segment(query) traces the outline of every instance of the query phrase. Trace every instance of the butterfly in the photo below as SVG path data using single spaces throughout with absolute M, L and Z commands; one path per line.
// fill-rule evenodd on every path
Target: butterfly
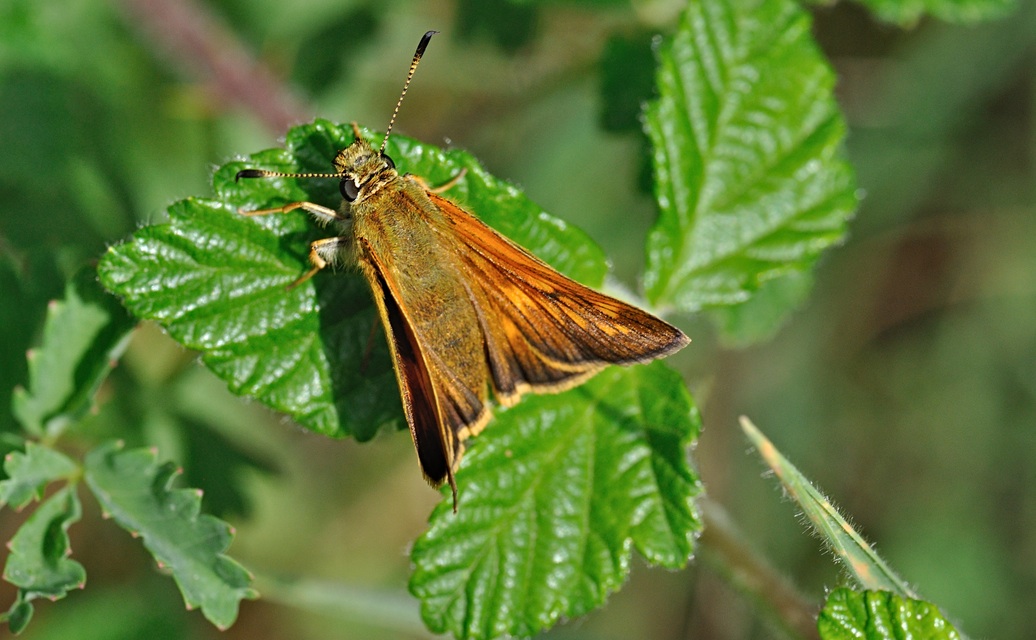
M 511 407 L 525 393 L 558 393 L 580 384 L 607 366 L 643 363 L 675 353 L 690 341 L 678 328 L 634 306 L 584 286 L 562 274 L 440 194 L 463 176 L 435 189 L 416 176 L 400 173 L 384 150 L 401 102 L 434 30 L 421 39 L 380 149 L 374 149 L 353 123 L 354 141 L 333 158 L 334 173 L 287 173 L 255 169 L 241 170 L 236 178 L 288 177 L 338 179 L 343 202 L 338 211 L 311 202 L 294 202 L 275 208 L 241 212 L 249 216 L 302 211 L 337 231 L 337 235 L 312 242 L 309 254 L 310 269 L 291 286 L 300 284 L 330 264 L 355 263 L 370 286 L 388 342 L 406 418 L 424 476 L 433 487 L 449 482 L 457 508 L 456 471 L 467 439 L 479 433 L 491 419 L 489 389 L 500 404 Z

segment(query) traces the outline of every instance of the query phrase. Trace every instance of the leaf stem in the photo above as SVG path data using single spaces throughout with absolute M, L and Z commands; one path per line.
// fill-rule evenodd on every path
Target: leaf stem
M 801 594 L 761 556 L 754 550 L 738 529 L 724 508 L 717 503 L 706 498 L 699 502 L 704 522 L 704 531 L 699 541 L 703 560 L 720 573 L 735 587 L 761 605 L 761 609 L 768 612 L 776 624 L 792 637 L 812 640 L 820 638 L 816 626 L 816 616 L 819 606 Z
M 345 620 L 417 637 L 427 637 L 428 632 L 420 618 L 417 601 L 406 593 L 390 590 L 382 590 L 336 582 L 304 578 L 298 579 L 267 575 L 256 572 L 253 584 L 262 595 L 264 600 L 335 617 Z

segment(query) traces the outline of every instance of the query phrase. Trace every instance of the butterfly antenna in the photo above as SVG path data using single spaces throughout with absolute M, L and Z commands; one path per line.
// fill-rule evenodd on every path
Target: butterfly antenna
M 246 169 L 238 172 L 235 176 L 235 183 L 242 178 L 264 178 L 277 177 L 300 178 L 341 178 L 342 176 L 336 173 L 290 173 L 264 170 L 260 169 Z
M 383 140 L 379 152 L 383 154 L 397 115 L 417 67 L 431 39 L 438 31 L 431 30 L 425 33 L 418 45 L 411 63 L 403 89 L 394 109 Z

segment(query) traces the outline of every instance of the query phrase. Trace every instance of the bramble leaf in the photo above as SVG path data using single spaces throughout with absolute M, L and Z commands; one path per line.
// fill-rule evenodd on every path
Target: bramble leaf
M 885 591 L 867 591 L 859 592 L 841 588 L 832 591 L 818 617 L 817 626 L 822 640 L 898 640 L 902 638 L 910 638 L 920 640 L 960 640 L 960 634 L 943 616 L 936 606 L 928 602 L 904 597 Z
M 16 633 L 27 625 L 32 615 L 32 599 L 44 597 L 54 600 L 64 597 L 70 590 L 83 588 L 87 576 L 82 565 L 70 558 L 70 543 L 67 532 L 68 528 L 81 517 L 81 507 L 73 487 L 67 486 L 57 492 L 38 507 L 19 529 L 8 545 L 10 549 L 3 575 L 4 579 L 19 588 L 18 598 L 6 615 L 10 629 Z
M 9 609 L 9 610 L 0 616 L 0 621 L 6 621 L 12 634 L 17 635 L 21 633 L 28 625 L 32 618 L 34 612 L 34 608 L 31 602 L 25 599 L 23 592 L 19 590 L 15 601 Z
M 98 285 L 93 269 L 82 269 L 67 285 L 64 299 L 52 302 L 49 308 L 40 347 L 29 352 L 29 386 L 16 388 L 12 400 L 12 411 L 29 432 L 37 436 L 58 434 L 68 425 L 82 417 L 91 408 L 96 391 L 127 344 L 129 333 L 136 324 L 118 303 Z
M 16 509 L 20 509 L 33 500 L 41 500 L 45 486 L 55 480 L 71 476 L 79 470 L 77 464 L 56 450 L 28 441 L 24 452 L 14 451 L 6 456 L 3 468 L 9 478 L 0 482 L 0 506 L 6 504 Z
M 809 269 L 824 249 L 843 240 L 847 221 L 857 204 L 853 175 L 841 149 L 846 128 L 832 93 L 836 78 L 811 37 L 809 16 L 792 0 L 761 0 L 743 3 L 710 1 L 690 3 L 675 35 L 662 47 L 657 78 L 659 97 L 646 111 L 646 129 L 654 147 L 654 162 L 660 217 L 648 238 L 645 286 L 648 297 L 657 307 L 675 306 L 687 312 L 742 303 L 764 282 L 785 274 Z
M 596 608 L 627 579 L 633 546 L 650 562 L 677 569 L 689 559 L 700 524 L 693 500 L 701 489 L 687 449 L 700 428 L 697 412 L 679 376 L 660 363 L 626 369 L 612 367 L 577 389 L 559 395 L 529 397 L 513 409 L 502 412 L 469 450 L 458 474 L 459 503 L 456 515 L 446 500 L 432 514 L 430 529 L 417 540 L 411 555 L 416 566 L 409 589 L 422 600 L 422 615 L 431 630 L 467 639 L 533 635 L 563 618 L 577 616 Z
M 153 450 L 123 450 L 120 444 L 109 444 L 90 451 L 85 458 L 86 481 L 103 508 L 121 527 L 135 536 L 139 536 L 160 567 L 171 572 L 189 608 L 200 607 L 205 617 L 220 629 L 227 629 L 236 619 L 240 600 L 256 596 L 250 586 L 251 576 L 244 568 L 225 554 L 233 535 L 228 524 L 210 515 L 200 513 L 201 494 L 195 489 L 175 489 L 171 487 L 179 471 L 171 463 L 159 464 Z
M 860 4 L 864 5 L 882 20 L 910 27 L 926 15 L 950 22 L 966 24 L 989 20 L 1004 16 L 1018 6 L 1016 0 L 859 0 Z

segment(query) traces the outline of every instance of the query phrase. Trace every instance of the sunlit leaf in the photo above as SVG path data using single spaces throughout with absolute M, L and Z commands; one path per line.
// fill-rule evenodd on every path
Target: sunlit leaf
M 960 640 L 961 636 L 943 616 L 936 606 L 928 602 L 907 598 L 885 591 L 867 591 L 859 592 L 841 588 L 832 592 L 819 616 L 817 624 L 822 640 L 900 640 L 906 638 L 917 640 Z
M 659 97 L 646 111 L 646 127 L 654 147 L 654 161 L 660 217 L 649 237 L 645 284 L 649 300 L 662 307 L 673 305 L 688 311 L 742 303 L 763 283 L 781 275 L 810 268 L 824 249 L 842 240 L 847 220 L 857 205 L 853 175 L 841 149 L 846 128 L 832 93 L 836 78 L 811 37 L 809 16 L 792 0 L 760 0 L 756 2 L 703 1 L 690 3 L 677 31 L 661 48 L 657 80 Z
M 412 554 L 416 568 L 409 587 L 422 601 L 422 615 L 433 632 L 450 632 L 461 639 L 532 635 L 565 618 L 581 615 L 597 607 L 626 580 L 633 547 L 650 562 L 677 569 L 689 559 L 700 524 L 693 500 L 700 490 L 696 473 L 690 468 L 688 447 L 700 428 L 698 416 L 679 376 L 660 363 L 628 369 L 611 368 L 581 387 L 561 395 L 531 397 L 499 416 L 469 451 L 458 475 L 460 501 L 456 515 L 447 500 L 433 514 L 429 531 L 416 541 Z

